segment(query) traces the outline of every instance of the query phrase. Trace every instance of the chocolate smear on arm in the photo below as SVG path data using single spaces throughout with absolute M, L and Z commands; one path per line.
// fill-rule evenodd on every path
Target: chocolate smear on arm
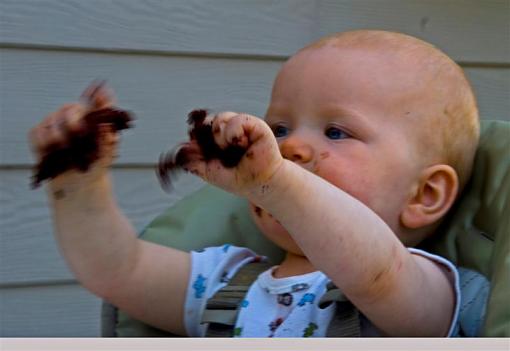
M 32 188 L 36 188 L 45 180 L 52 179 L 65 172 L 72 169 L 84 172 L 88 170 L 93 163 L 99 159 L 99 124 L 111 124 L 114 131 L 118 132 L 132 127 L 133 115 L 129 112 L 124 110 L 113 108 L 105 108 L 93 111 L 84 116 L 82 122 L 85 125 L 77 131 L 69 132 L 67 145 L 50 145 L 45 156 L 41 160 L 35 167 L 32 179 Z

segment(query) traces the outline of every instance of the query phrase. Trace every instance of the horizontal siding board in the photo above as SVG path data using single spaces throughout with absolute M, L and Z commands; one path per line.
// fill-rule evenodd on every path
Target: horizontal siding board
M 54 240 L 51 216 L 44 189 L 30 190 L 28 186 L 30 174 L 30 170 L 2 169 L 0 173 L 0 203 L 9 205 L 1 205 L 0 220 L 0 287 L 14 284 L 43 283 L 72 279 L 72 275 L 67 268 Z M 138 231 L 139 231 L 157 215 L 183 197 L 199 188 L 204 183 L 193 176 L 183 176 L 178 179 L 174 190 L 169 194 L 162 190 L 152 168 L 141 168 L 139 169 L 114 169 L 113 176 L 115 187 L 115 192 L 119 205 Z
M 358 0 L 354 1 L 320 0 L 237 1 L 233 0 L 184 0 L 176 1 L 154 0 L 141 1 L 135 0 L 116 1 L 110 0 L 68 1 L 50 0 L 39 1 L 29 0 L 3 0 L 0 4 L 0 38 L 3 45 L 36 45 L 106 50 L 130 50 L 230 55 L 256 55 L 278 57 L 286 57 L 309 42 L 329 33 L 362 28 L 371 28 L 401 31 L 427 40 L 443 48 L 456 60 L 466 62 L 510 63 L 510 55 L 508 23 L 510 19 L 510 6 L 507 0 L 461 0 Z
M 117 93 L 120 105 L 135 112 L 138 118 L 135 129 L 127 132 L 123 140 L 117 164 L 154 164 L 162 151 L 174 145 L 186 137 L 185 115 L 193 108 L 206 107 L 218 110 L 225 109 L 243 111 L 262 116 L 268 102 L 273 79 L 283 60 L 261 60 L 132 55 L 9 49 L 1 49 L 2 61 L 0 72 L 2 77 L 0 113 L 0 165 L 30 165 L 32 160 L 27 142 L 27 132 L 45 115 L 63 103 L 75 100 L 85 86 L 95 78 L 107 78 Z M 474 86 L 479 100 L 482 118 L 509 120 L 510 68 L 468 67 L 466 71 Z
M 18 288 L 0 288 L 0 337 L 100 337 L 101 300 L 86 291 L 77 284 L 71 285 L 37 286 Z
M 503 120 L 510 121 L 510 68 L 466 68 L 467 76 L 471 83 L 477 97 L 479 110 L 481 119 L 496 120 Z
M 317 7 L 318 16 L 319 36 L 326 35 L 330 33 L 349 30 L 355 28 L 378 29 L 401 32 L 418 37 L 431 43 L 440 48 L 457 61 L 464 62 L 478 62 L 510 63 L 510 32 L 507 27 L 510 22 L 510 2 L 506 0 L 487 1 L 471 0 L 465 1 L 453 0 L 449 1 L 439 0 L 399 0 L 377 1 L 372 0 L 356 1 L 347 1 L 329 0 L 318 2 Z
M 185 52 L 272 55 L 287 55 L 312 39 L 315 21 L 315 1 L 298 0 L 294 1 L 278 1 L 192 0 L 169 1 L 159 0 L 140 1 L 136 0 L 118 1 L 91 0 L 87 1 L 71 0 L 66 1 L 52 0 L 36 1 L 16 1 L 2 1 L 3 15 L 1 30 L 3 43 L 16 43 L 85 48 L 143 50 L 167 52 Z M 282 35 L 276 37 L 275 28 Z

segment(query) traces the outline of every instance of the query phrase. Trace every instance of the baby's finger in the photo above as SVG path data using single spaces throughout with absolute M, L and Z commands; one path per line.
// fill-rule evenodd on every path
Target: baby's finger
M 112 89 L 107 86 L 105 80 L 96 81 L 92 82 L 90 86 L 85 89 L 80 98 L 83 102 L 90 106 L 91 109 L 99 109 L 104 108 L 111 107 L 116 104 L 116 100 Z
M 85 107 L 82 105 L 77 103 L 65 104 L 57 111 L 50 114 L 39 124 L 30 131 L 29 138 L 31 144 L 32 150 L 39 158 L 55 149 L 61 148 L 67 144 L 72 133 L 77 131 L 84 127 L 81 121 L 84 115 Z
M 40 155 L 47 153 L 51 149 L 55 148 L 64 143 L 64 136 L 57 124 L 58 112 L 54 112 L 47 116 L 31 133 L 31 140 L 34 152 Z
M 71 133 L 76 132 L 84 128 L 85 126 L 83 122 L 83 119 L 87 111 L 87 107 L 82 104 L 78 103 L 64 105 L 61 109 L 58 120 L 61 126 L 67 133 Z
M 99 125 L 99 137 L 100 135 L 99 146 L 100 157 L 106 164 L 108 167 L 112 160 L 117 157 L 117 147 L 119 139 L 118 135 L 115 131 L 113 125 L 109 123 Z
M 45 146 L 48 149 L 58 148 L 63 146 L 66 142 L 66 134 L 64 124 L 64 116 L 59 112 L 57 112 L 52 114 L 48 121 L 48 125 L 45 125 L 45 129 L 47 132 L 46 136 L 48 145 Z
M 238 115 L 234 112 L 223 112 L 218 114 L 214 118 L 212 122 L 212 130 L 214 139 L 219 148 L 224 149 L 230 144 L 226 137 L 225 131 L 228 121 Z
M 48 115 L 42 122 L 30 130 L 29 135 L 29 139 L 32 151 L 36 156 L 40 157 L 41 153 L 43 153 L 46 148 L 46 146 L 50 142 L 48 137 L 49 129 L 51 128 L 50 121 L 51 115 Z
M 92 102 L 92 98 L 96 91 L 107 82 L 104 80 L 95 80 L 90 83 L 82 93 L 80 96 L 80 101 L 84 103 L 85 104 L 89 104 Z
M 265 122 L 258 118 L 249 114 L 241 113 L 242 114 L 228 115 L 226 119 L 223 135 L 227 145 L 238 145 L 242 147 L 248 147 L 266 136 L 270 136 L 273 140 L 273 133 L 269 127 Z
M 249 122 L 249 116 L 242 114 L 237 114 L 226 122 L 224 129 L 224 139 L 228 145 L 234 145 L 239 146 L 246 149 L 249 145 L 249 140 L 246 131 L 245 132 L 246 123 Z
M 95 109 L 99 109 L 111 107 L 115 105 L 116 103 L 116 99 L 113 90 L 108 86 L 104 85 L 101 89 L 99 89 L 93 97 L 93 105 Z
M 99 125 L 99 129 L 101 137 L 101 143 L 107 145 L 114 145 L 118 144 L 120 138 L 120 134 L 116 132 L 113 124 L 111 123 L 103 123 Z

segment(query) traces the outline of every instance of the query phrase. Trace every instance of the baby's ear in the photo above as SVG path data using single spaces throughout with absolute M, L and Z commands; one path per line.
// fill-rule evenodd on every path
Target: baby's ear
M 400 216 L 400 221 L 403 226 L 407 228 L 414 229 L 421 228 L 436 222 L 446 214 L 453 204 L 457 196 L 459 184 L 456 172 L 453 168 L 447 165 L 435 165 L 424 169 L 418 183 L 414 189 L 412 195 L 403 210 Z

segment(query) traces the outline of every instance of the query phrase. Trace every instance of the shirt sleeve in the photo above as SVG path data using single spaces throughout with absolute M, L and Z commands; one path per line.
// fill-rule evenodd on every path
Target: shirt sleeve
M 447 335 L 447 337 L 459 336 L 459 315 L 461 303 L 460 283 L 459 272 L 455 266 L 451 262 L 444 258 L 440 256 L 432 254 L 422 250 L 414 248 L 407 248 L 411 253 L 422 256 L 442 266 L 451 274 L 450 276 L 454 291 L 455 297 L 455 301 L 454 312 Z
M 202 315 L 208 299 L 214 295 L 218 290 L 224 287 L 233 276 L 241 267 L 259 257 L 252 250 L 245 248 L 241 248 L 227 244 L 219 247 L 211 247 L 201 250 L 191 252 L 191 269 L 185 302 L 185 308 L 184 323 L 188 336 L 197 337 L 205 336 L 206 326 L 201 324 Z

